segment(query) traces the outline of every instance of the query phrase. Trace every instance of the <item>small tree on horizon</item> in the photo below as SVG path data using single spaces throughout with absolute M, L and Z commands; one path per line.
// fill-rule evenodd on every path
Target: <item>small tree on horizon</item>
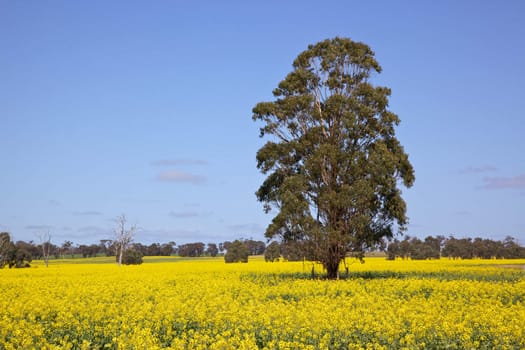
M 212 257 L 216 257 L 218 255 L 219 251 L 217 244 L 213 243 L 208 243 L 207 246 L 206 253 Z
M 245 263 L 248 262 L 248 257 L 250 252 L 247 246 L 243 242 L 239 240 L 234 240 L 229 246 L 227 252 L 224 257 L 226 263 L 243 262 Z
M 42 257 L 44 261 L 46 268 L 48 267 L 49 263 L 49 259 L 51 252 L 52 245 L 51 242 L 51 236 L 49 231 L 47 231 L 39 235 L 40 244 L 42 251 Z
M 128 249 L 134 238 L 137 229 L 136 225 L 132 225 L 128 228 L 126 228 L 127 219 L 125 214 L 121 214 L 116 220 L 117 226 L 114 228 L 115 240 L 117 248 L 117 262 L 119 266 L 122 265 L 124 251 Z
M 134 249 L 128 249 L 126 250 L 125 250 L 122 256 L 122 259 L 121 264 L 128 265 L 139 265 L 143 263 L 143 255 L 141 252 Z

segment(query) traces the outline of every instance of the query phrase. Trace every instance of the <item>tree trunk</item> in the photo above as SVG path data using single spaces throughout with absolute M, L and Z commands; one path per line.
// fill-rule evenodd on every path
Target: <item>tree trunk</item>
M 121 246 L 119 250 L 119 256 L 118 265 L 120 266 L 122 264 L 123 250 L 124 250 L 122 246 Z
M 334 256 L 330 257 L 329 256 L 327 260 L 325 263 L 325 267 L 327 271 L 327 278 L 330 279 L 339 279 L 339 271 L 340 259 Z

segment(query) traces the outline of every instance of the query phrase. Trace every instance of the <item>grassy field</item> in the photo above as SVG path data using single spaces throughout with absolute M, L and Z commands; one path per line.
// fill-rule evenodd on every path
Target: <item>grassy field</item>
M 74 259 L 53 260 L 48 269 L 38 262 L 29 269 L 0 269 L 0 349 L 347 349 L 525 349 L 525 260 L 478 260 L 388 261 L 383 258 L 367 258 L 364 264 L 350 259 L 348 278 L 336 281 L 310 278 L 312 264 L 300 262 L 265 263 L 261 257 L 253 258 L 246 264 L 225 264 L 221 258 L 182 259 L 177 257 L 147 257 L 141 266 L 117 266 L 112 258 Z M 316 270 L 321 277 L 321 268 L 316 265 Z

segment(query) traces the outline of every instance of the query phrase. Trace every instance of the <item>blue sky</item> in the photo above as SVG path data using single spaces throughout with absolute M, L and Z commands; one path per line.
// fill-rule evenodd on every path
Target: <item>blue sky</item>
M 135 240 L 142 242 L 220 242 L 237 238 L 264 239 L 264 231 L 272 216 L 264 213 L 254 194 L 264 177 L 256 170 L 255 153 L 264 141 L 258 138 L 258 125 L 251 120 L 251 111 L 257 102 L 272 100 L 271 92 L 290 70 L 293 59 L 310 44 L 339 35 L 370 44 L 384 70 L 373 82 L 392 88 L 390 109 L 402 119 L 397 133 L 416 171 L 416 185 L 404 191 L 410 219 L 408 234 L 422 237 L 435 234 L 501 239 L 510 234 L 525 245 L 525 64 L 525 3 L 521 1 L 322 1 L 14 1 L 0 0 L 0 230 L 10 231 L 16 239 L 37 240 L 38 234 L 49 231 L 54 242 L 94 243 L 112 236 L 113 220 L 122 213 L 141 228 Z

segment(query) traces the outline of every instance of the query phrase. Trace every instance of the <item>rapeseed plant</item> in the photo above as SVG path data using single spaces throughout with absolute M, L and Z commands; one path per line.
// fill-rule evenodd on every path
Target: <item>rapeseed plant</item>
M 378 258 L 367 258 L 365 264 L 351 263 L 349 278 L 336 281 L 310 278 L 311 264 L 300 262 L 266 263 L 260 259 L 251 258 L 248 264 L 225 264 L 221 259 L 148 263 L 138 266 L 117 266 L 113 264 L 69 264 L 68 260 L 51 262 L 49 269 L 38 267 L 22 270 L 0 270 L 0 349 L 361 349 L 525 349 L 525 271 L 497 267 L 515 261 L 473 260 L 388 261 Z

